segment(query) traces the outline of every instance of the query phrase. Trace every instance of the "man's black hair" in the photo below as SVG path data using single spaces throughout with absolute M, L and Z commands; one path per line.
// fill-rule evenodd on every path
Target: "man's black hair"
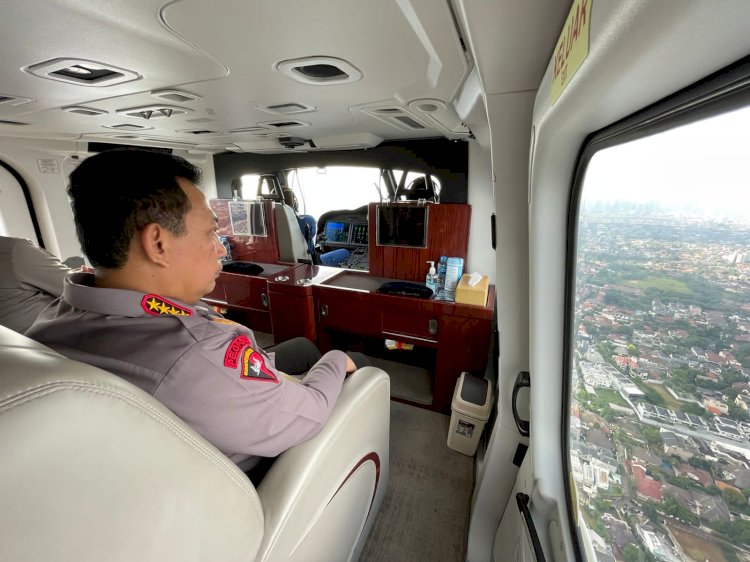
M 92 265 L 108 268 L 119 268 L 126 264 L 131 241 L 136 234 L 149 224 L 156 223 L 178 236 L 185 234 L 184 217 L 191 207 L 188 198 L 177 182 L 177 178 L 183 178 L 197 184 L 201 177 L 200 169 L 178 156 L 139 149 L 118 149 L 100 153 L 88 158 L 71 173 L 68 194 L 71 199 L 77 234 L 83 250 Z

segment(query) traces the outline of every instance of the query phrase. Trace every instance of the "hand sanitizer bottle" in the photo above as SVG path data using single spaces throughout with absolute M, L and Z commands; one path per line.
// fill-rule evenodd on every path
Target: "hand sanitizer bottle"
M 438 291 L 438 278 L 434 264 L 434 261 L 427 261 L 430 265 L 429 271 L 426 277 L 425 285 L 433 291 L 433 295 L 436 295 Z

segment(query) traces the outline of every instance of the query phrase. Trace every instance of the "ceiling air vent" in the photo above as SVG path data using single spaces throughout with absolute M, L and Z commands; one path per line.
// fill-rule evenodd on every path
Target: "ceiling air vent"
M 242 128 L 231 129 L 226 132 L 236 134 L 258 134 L 267 133 L 267 129 L 260 127 L 244 127 Z
M 258 125 L 271 127 L 276 128 L 293 128 L 306 127 L 311 125 L 307 122 L 292 120 L 287 120 L 283 121 L 263 122 L 258 124 Z
M 179 130 L 175 132 L 186 134 L 190 134 L 198 136 L 216 136 L 224 134 L 220 131 L 216 131 L 208 129 L 189 129 L 187 130 Z
M 261 106 L 256 106 L 257 109 L 268 113 L 277 114 L 291 114 L 315 111 L 316 107 L 300 103 L 290 103 Z
M 402 115 L 394 115 L 392 118 L 402 123 L 408 127 L 412 129 L 424 129 L 425 127 L 414 119 L 408 116 Z
M 107 114 L 108 112 L 104 110 L 94 108 L 79 106 L 68 106 L 61 109 L 70 113 L 87 116 L 94 116 L 98 115 Z
M 418 131 L 426 130 L 430 127 L 413 113 L 402 107 L 398 106 L 374 107 L 370 106 L 360 108 L 363 112 L 388 124 L 403 130 Z
M 308 57 L 283 61 L 276 64 L 274 69 L 299 82 L 316 85 L 331 85 L 359 81 L 362 77 L 362 73 L 349 62 L 333 57 Z
M 134 72 L 111 65 L 82 59 L 59 58 L 26 67 L 24 70 L 36 76 L 78 85 L 91 86 L 109 86 L 139 79 L 140 75 Z
M 117 110 L 117 114 L 123 114 L 130 117 L 148 119 L 166 118 L 188 113 L 192 113 L 193 109 L 184 108 L 175 106 L 161 105 L 150 105 L 139 107 Z
M 146 130 L 154 128 L 141 125 L 133 124 L 125 123 L 127 124 L 107 125 L 102 126 L 109 129 L 121 130 L 126 131 L 139 131 Z
M 152 91 L 151 94 L 158 98 L 177 103 L 184 103 L 196 101 L 200 101 L 202 98 L 196 95 L 181 91 L 175 90 L 161 90 L 157 91 Z
M 0 94 L 0 105 L 9 106 L 15 106 L 20 105 L 31 102 L 31 98 L 20 97 L 16 96 L 12 96 L 4 94 Z

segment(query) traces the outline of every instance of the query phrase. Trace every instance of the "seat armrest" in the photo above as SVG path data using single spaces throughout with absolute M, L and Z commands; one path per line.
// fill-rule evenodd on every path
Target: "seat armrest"
M 326 424 L 315 437 L 284 452 L 275 462 L 257 489 L 265 514 L 264 538 L 257 560 L 356 560 L 382 501 L 388 481 L 389 463 L 390 383 L 387 373 L 375 367 L 364 367 L 349 376 Z

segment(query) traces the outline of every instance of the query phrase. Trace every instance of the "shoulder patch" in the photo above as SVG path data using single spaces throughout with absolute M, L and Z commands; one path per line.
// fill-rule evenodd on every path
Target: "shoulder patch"
M 224 367 L 235 368 L 238 366 L 241 353 L 246 346 L 250 346 L 250 341 L 245 335 L 241 335 L 234 338 L 230 343 L 226 350 L 224 360 Z
M 182 316 L 192 316 L 193 312 L 189 309 L 181 306 L 155 294 L 145 294 L 141 302 L 141 306 L 145 312 L 153 316 L 171 315 Z
M 246 347 L 242 355 L 240 378 L 246 380 L 253 380 L 266 381 L 276 383 L 280 382 L 274 374 L 265 364 L 264 357 L 258 352 L 251 347 Z

